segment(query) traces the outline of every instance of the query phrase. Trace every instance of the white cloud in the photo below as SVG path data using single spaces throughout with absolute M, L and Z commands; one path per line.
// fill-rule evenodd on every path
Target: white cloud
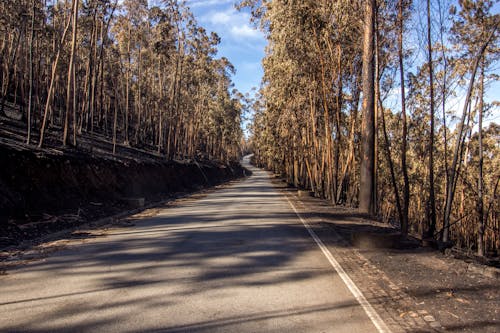
M 263 71 L 261 65 L 261 60 L 264 55 L 264 47 L 266 44 L 266 38 L 262 32 L 253 28 L 250 22 L 250 13 L 248 10 L 238 11 L 233 7 L 237 0 L 188 0 L 187 4 L 192 10 L 200 26 L 204 27 L 208 31 L 215 31 L 221 38 L 221 43 L 218 47 L 218 57 L 224 56 L 230 60 L 238 71 L 233 77 L 236 88 L 243 92 L 247 92 L 253 87 L 259 87 Z
M 231 15 L 226 12 L 217 12 L 208 17 L 209 22 L 215 25 L 220 24 L 228 24 L 231 20 Z
M 207 28 L 217 31 L 223 30 L 229 32 L 229 35 L 234 38 L 262 38 L 263 36 L 260 31 L 252 27 L 248 24 L 250 17 L 248 13 L 236 11 L 233 7 L 222 11 L 215 11 L 213 10 L 203 15 L 199 19 L 201 23 L 212 25 Z
M 258 38 L 262 37 L 261 32 L 251 27 L 247 24 L 245 24 L 241 26 L 232 26 L 230 31 L 233 36 L 236 37 Z

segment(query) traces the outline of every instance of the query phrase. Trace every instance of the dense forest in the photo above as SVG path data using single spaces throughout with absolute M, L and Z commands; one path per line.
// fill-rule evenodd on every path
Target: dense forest
M 257 164 L 283 174 L 297 187 L 312 189 L 318 196 L 329 199 L 333 204 L 352 206 L 399 226 L 403 235 L 411 234 L 445 245 L 452 243 L 482 255 L 497 255 L 500 247 L 500 201 L 498 197 L 500 154 L 500 126 L 495 122 L 499 104 L 485 96 L 496 97 L 493 90 L 498 89 L 499 29 L 500 15 L 494 13 L 495 0 L 366 1 L 294 0 L 288 1 L 244 0 L 238 6 L 251 9 L 253 19 L 266 35 L 269 42 L 263 64 L 265 73 L 261 90 L 254 106 L 256 112 L 252 129 L 252 143 Z
M 1 113 L 21 119 L 26 123 L 26 143 L 33 146 L 56 145 L 76 148 L 82 135 L 99 138 L 113 142 L 113 154 L 118 144 L 154 152 L 168 159 L 181 158 L 207 158 L 227 161 L 239 158 L 239 148 L 241 137 L 242 95 L 234 89 L 231 81 L 232 65 L 226 58 L 217 58 L 217 48 L 220 38 L 214 33 L 209 34 L 198 24 L 187 6 L 182 2 L 172 0 L 158 1 L 154 7 L 144 0 L 1 0 L 0 5 L 0 61 Z

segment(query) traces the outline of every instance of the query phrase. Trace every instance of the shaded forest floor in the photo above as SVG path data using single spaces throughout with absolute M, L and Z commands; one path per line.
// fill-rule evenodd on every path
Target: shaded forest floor
M 17 245 L 24 241 L 36 239 L 64 229 L 72 228 L 86 223 L 125 212 L 135 211 L 149 205 L 219 184 L 244 175 L 244 169 L 237 163 L 224 164 L 216 161 L 187 159 L 180 156 L 175 160 L 169 161 L 154 152 L 154 147 L 132 147 L 121 144 L 116 145 L 116 154 L 112 154 L 113 146 L 104 136 L 83 134 L 78 137 L 78 147 L 62 147 L 58 129 L 54 127 L 46 138 L 43 149 L 37 148 L 38 137 L 34 136 L 30 146 L 26 144 L 26 129 L 23 123 L 0 115 L 0 248 Z
M 447 250 L 445 254 L 428 247 L 422 247 L 417 239 L 412 238 L 402 241 L 395 229 L 382 223 L 366 219 L 355 211 L 339 207 L 334 207 L 326 200 L 304 196 L 298 197 L 295 189 L 288 187 L 282 179 L 276 179 L 275 183 L 294 203 L 298 210 L 328 247 L 335 257 L 389 326 L 393 323 L 396 332 L 425 332 L 500 332 L 500 278 L 498 268 L 484 265 L 470 258 L 463 257 L 457 249 Z

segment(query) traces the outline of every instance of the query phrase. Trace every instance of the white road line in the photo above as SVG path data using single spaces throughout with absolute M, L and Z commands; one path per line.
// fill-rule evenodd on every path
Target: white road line
M 339 263 L 334 257 L 322 241 L 312 229 L 306 221 L 299 213 L 286 194 L 285 197 L 299 219 L 322 251 L 325 256 L 354 296 L 358 302 L 362 307 L 377 329 L 379 333 L 391 333 L 391 331 L 363 294 L 351 279 Z

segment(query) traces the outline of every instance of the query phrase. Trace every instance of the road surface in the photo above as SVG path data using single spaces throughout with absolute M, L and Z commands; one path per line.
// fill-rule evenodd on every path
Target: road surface
M 204 197 L 182 200 L 172 207 L 161 209 L 158 214 L 135 222 L 135 226 L 111 229 L 104 236 L 76 242 L 44 259 L 19 268 L 0 278 L 0 331 L 47 332 L 140 332 L 144 331 L 173 332 L 377 332 L 376 328 L 294 212 L 286 198 L 273 188 L 266 172 L 251 167 L 253 176 L 211 193 Z

